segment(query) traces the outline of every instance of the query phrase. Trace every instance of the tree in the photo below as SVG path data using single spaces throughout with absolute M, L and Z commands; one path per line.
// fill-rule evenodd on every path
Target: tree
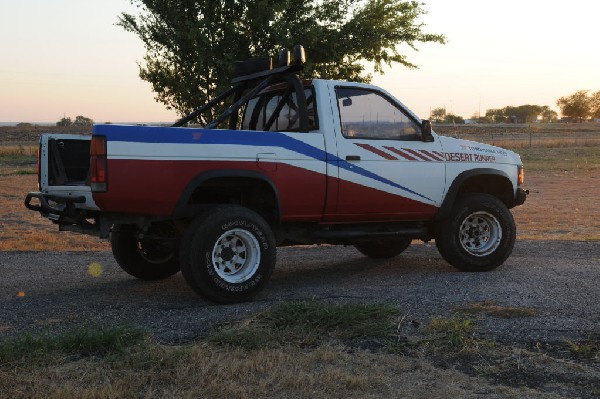
M 580 123 L 592 114 L 592 101 L 588 94 L 589 90 L 580 90 L 569 96 L 559 98 L 556 104 L 560 107 L 562 115 L 568 117 L 578 119 Z
M 547 123 L 552 122 L 556 122 L 558 118 L 558 115 L 556 111 L 552 110 L 547 106 L 543 106 L 542 108 L 541 117 L 542 122 L 546 122 Z
M 399 50 L 400 43 L 416 50 L 416 42 L 446 42 L 443 35 L 423 33 L 423 23 L 417 21 L 425 12 L 417 1 L 390 0 L 215 0 L 130 0 L 142 10 L 139 16 L 122 13 L 117 24 L 136 34 L 143 42 L 147 53 L 139 67 L 139 76 L 152 85 L 156 100 L 183 115 L 227 89 L 231 78 L 231 66 L 233 62 L 255 56 L 274 55 L 282 48 L 290 48 L 295 44 L 303 44 L 309 57 L 303 73 L 305 77 L 369 81 L 371 76 L 365 73 L 364 61 L 373 61 L 376 72 L 382 73 L 383 66 L 398 63 L 410 68 L 416 68 Z
M 70 117 L 63 117 L 55 124 L 58 126 L 72 126 L 73 123 Z
M 600 90 L 592 95 L 591 96 L 591 116 L 596 119 L 600 118 Z
M 464 118 L 460 116 L 450 113 L 449 113 L 445 115 L 443 122 L 445 123 L 460 124 L 464 124 L 465 122 Z
M 443 106 L 438 108 L 434 108 L 431 112 L 431 116 L 430 117 L 432 122 L 436 123 L 443 122 L 446 115 L 446 110 Z
M 73 125 L 78 126 L 92 126 L 94 123 L 95 122 L 91 119 L 84 116 L 78 115 L 80 116 L 76 116 L 75 120 L 73 123 Z

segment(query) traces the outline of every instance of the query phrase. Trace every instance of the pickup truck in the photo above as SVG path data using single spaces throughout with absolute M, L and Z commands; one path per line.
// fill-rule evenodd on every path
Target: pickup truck
M 292 53 L 281 51 L 277 67 L 269 57 L 235 63 L 232 88 L 169 127 L 96 124 L 91 136 L 43 134 L 39 142 L 39 191 L 27 193 L 24 205 L 56 223 L 60 230 L 90 234 L 110 240 L 115 260 L 126 273 L 144 280 L 164 279 L 180 271 L 191 288 L 206 298 L 222 304 L 250 300 L 265 286 L 275 266 L 277 246 L 317 244 L 351 245 L 370 258 L 391 258 L 403 252 L 414 240 L 434 240 L 442 258 L 461 271 L 489 271 L 501 265 L 510 255 L 516 238 L 515 222 L 509 209 L 524 203 L 528 192 L 523 189 L 523 167 L 520 157 L 510 150 L 435 134 L 428 120 L 422 120 L 384 89 L 366 84 L 318 79 L 302 80 L 297 76 L 304 63 L 304 50 L 297 46 Z M 186 127 L 190 121 L 200 121 L 199 127 Z

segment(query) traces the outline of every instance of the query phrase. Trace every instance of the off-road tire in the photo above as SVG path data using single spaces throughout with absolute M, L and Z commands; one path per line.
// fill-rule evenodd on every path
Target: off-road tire
M 110 238 L 113 256 L 121 268 L 130 275 L 143 280 L 159 280 L 167 278 L 177 273 L 180 269 L 178 255 L 178 249 L 173 240 L 144 239 L 140 240 L 135 237 L 134 229 L 126 226 L 113 226 Z
M 238 206 L 218 206 L 199 216 L 187 227 L 183 235 L 180 250 L 180 261 L 183 275 L 192 289 L 207 299 L 220 303 L 236 303 L 250 300 L 263 288 L 271 276 L 276 260 L 276 245 L 274 235 L 270 227 L 262 217 L 252 210 Z
M 405 251 L 411 245 L 411 239 L 381 239 L 379 240 L 374 240 L 366 241 L 354 244 L 354 246 L 358 251 L 367 256 L 374 259 L 386 259 L 395 257 Z
M 435 237 L 436 246 L 444 259 L 459 270 L 472 272 L 493 270 L 502 264 L 510 255 L 513 249 L 516 237 L 516 229 L 514 220 L 511 213 L 503 202 L 491 195 L 478 193 L 466 195 L 458 200 L 453 209 L 449 218 L 441 222 L 436 226 Z

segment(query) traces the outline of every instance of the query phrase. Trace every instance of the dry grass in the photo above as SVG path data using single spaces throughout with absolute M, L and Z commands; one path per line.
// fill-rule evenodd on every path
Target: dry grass
M 0 157 L 14 156 L 33 157 L 37 157 L 38 146 L 29 145 L 10 145 L 6 146 L 0 146 Z
M 429 398 L 468 397 L 484 392 L 490 398 L 526 397 L 531 398 L 559 398 L 550 392 L 556 391 L 555 381 L 561 381 L 560 393 L 572 397 L 597 393 L 598 370 L 588 363 L 589 353 L 598 351 L 585 347 L 585 355 L 568 362 L 545 353 L 534 353 L 521 349 L 476 339 L 474 323 L 464 319 L 445 319 L 436 317 L 423 329 L 424 339 L 414 346 L 380 348 L 375 351 L 349 346 L 343 342 L 331 343 L 326 336 L 309 347 L 294 344 L 295 329 L 302 321 L 288 319 L 285 324 L 291 329 L 281 329 L 273 324 L 268 332 L 281 335 L 278 345 L 251 349 L 236 346 L 216 344 L 205 339 L 183 346 L 163 346 L 148 337 L 142 337 L 134 330 L 123 329 L 76 332 L 60 336 L 30 337 L 13 342 L 0 342 L 0 356 L 0 373 L 0 396 L 14 398 L 44 397 L 53 398 L 137 397 L 228 398 L 371 398 L 394 397 Z M 352 323 L 334 324 L 316 317 L 338 332 L 352 327 Z M 321 308 L 335 317 L 341 309 L 337 306 L 320 304 Z M 306 312 L 306 306 L 297 304 L 299 312 L 291 311 L 298 316 Z M 571 343 L 574 352 L 581 352 L 584 344 Z M 374 321 L 389 312 L 383 311 L 372 315 Z M 262 314 L 270 320 L 272 310 Z M 36 350 L 27 352 L 25 344 Z
M 37 184 L 37 175 L 11 175 L 9 176 L 0 176 L 0 201 L 2 205 L 0 209 L 0 251 L 19 250 L 33 250 L 37 251 L 52 250 L 67 250 L 71 251 L 94 250 L 110 250 L 108 243 L 94 237 L 65 232 L 59 232 L 57 227 L 48 220 L 43 218 L 37 213 L 27 210 L 24 205 L 24 198 L 28 191 L 35 191 Z
M 263 320 L 280 320 L 275 324 L 264 326 L 268 334 L 280 334 L 279 345 L 249 349 L 233 345 L 220 345 L 205 339 L 185 346 L 163 346 L 128 329 L 94 333 L 87 329 L 84 334 L 70 333 L 64 336 L 22 339 L 16 342 L 17 346 L 33 342 L 35 348 L 48 348 L 47 353 L 16 351 L 17 356 L 0 356 L 0 396 L 14 398 L 44 397 L 53 398 L 135 397 L 230 398 L 371 398 L 394 397 L 429 398 L 470 397 L 476 393 L 485 392 L 486 397 L 497 398 L 509 397 L 552 398 L 561 396 L 550 394 L 547 385 L 557 376 L 572 375 L 577 384 L 563 383 L 561 393 L 578 395 L 600 374 L 583 363 L 570 365 L 548 356 L 479 341 L 474 335 L 474 325 L 468 320 L 434 318 L 422 331 L 427 337 L 415 346 L 382 348 L 376 351 L 360 349 L 342 342 L 333 343 L 323 334 L 323 339 L 308 347 L 294 343 L 295 329 L 303 323 L 302 317 L 308 313 L 317 326 L 347 337 L 355 330 L 354 322 L 343 321 L 347 309 L 338 306 L 312 303 L 287 305 L 262 313 Z M 389 309 L 387 305 L 372 305 L 367 312 L 373 321 L 388 324 Z M 280 315 L 284 309 L 296 316 L 286 316 L 282 327 Z M 0 348 L 15 352 L 9 342 L 1 342 Z M 251 325 L 251 320 L 239 325 Z M 514 379 L 520 382 L 512 388 Z M 501 374 L 506 380 L 497 380 Z

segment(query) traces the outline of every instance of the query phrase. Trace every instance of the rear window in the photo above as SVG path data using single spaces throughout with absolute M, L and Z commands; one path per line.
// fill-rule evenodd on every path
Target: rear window
M 242 130 L 276 131 L 281 132 L 298 132 L 300 127 L 300 115 L 299 111 L 297 93 L 285 85 L 277 85 L 269 88 L 250 100 L 245 108 L 242 123 Z M 307 103 L 309 126 L 309 131 L 318 130 L 318 119 L 316 111 L 316 98 L 313 86 L 304 88 L 304 93 Z

